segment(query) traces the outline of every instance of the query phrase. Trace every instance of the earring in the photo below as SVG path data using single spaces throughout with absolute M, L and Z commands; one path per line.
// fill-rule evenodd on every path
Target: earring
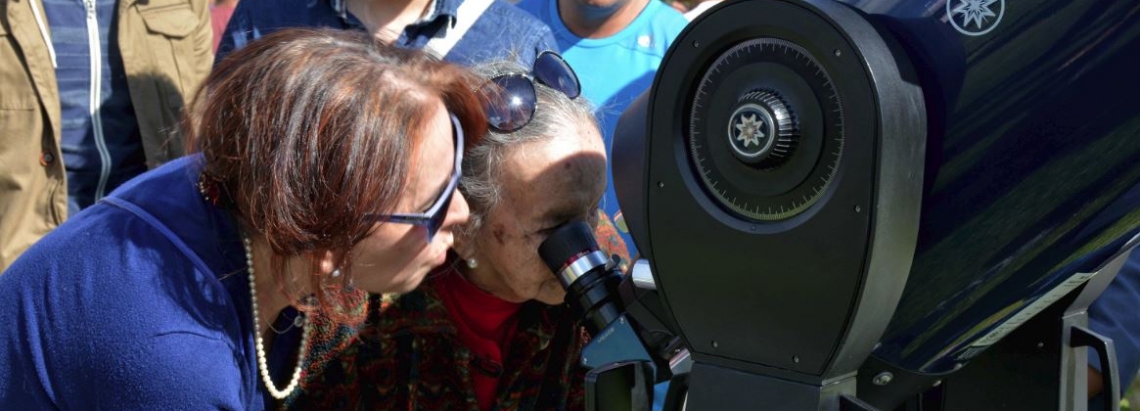
M 330 274 L 330 275 L 332 278 L 336 278 L 340 276 L 341 275 L 341 271 L 338 267 L 337 269 L 334 269 Z
M 466 259 L 466 264 L 469 269 L 474 269 L 478 267 L 478 261 L 474 258 L 468 258 L 470 259 Z

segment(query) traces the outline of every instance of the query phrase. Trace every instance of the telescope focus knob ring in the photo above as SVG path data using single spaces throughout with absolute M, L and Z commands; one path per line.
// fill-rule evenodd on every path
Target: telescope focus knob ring
M 798 145 L 800 135 L 797 121 L 791 108 L 775 91 L 766 89 L 756 89 L 743 94 L 739 99 L 730 118 L 727 127 L 728 144 L 736 158 L 744 163 L 760 169 L 771 169 L 786 163 Z

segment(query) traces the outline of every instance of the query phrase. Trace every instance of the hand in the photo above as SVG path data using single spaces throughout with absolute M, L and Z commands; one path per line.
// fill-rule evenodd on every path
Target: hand
M 1100 372 L 1096 368 L 1089 366 L 1088 368 L 1087 385 L 1088 396 L 1090 399 L 1101 393 L 1104 388 L 1103 380 Z

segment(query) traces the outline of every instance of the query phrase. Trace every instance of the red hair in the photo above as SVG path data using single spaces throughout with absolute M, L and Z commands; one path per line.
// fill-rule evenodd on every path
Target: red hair
M 274 252 L 273 265 L 276 280 L 294 304 L 305 309 L 315 309 L 341 321 L 358 322 L 362 313 L 348 313 L 360 296 L 344 285 L 351 279 L 351 247 L 370 233 L 375 223 L 366 217 L 368 213 L 390 214 L 405 188 L 408 173 L 437 100 L 459 118 L 466 136 L 482 136 L 486 131 L 485 117 L 473 91 L 477 80 L 463 69 L 430 58 L 420 52 L 387 46 L 362 32 L 324 29 L 288 29 L 277 31 L 251 43 L 222 60 L 206 80 L 185 120 L 188 151 L 204 154 L 204 171 L 230 199 L 233 213 L 243 230 L 263 234 Z M 344 275 L 332 280 L 321 272 L 318 261 L 312 260 L 310 286 L 316 297 L 315 305 L 303 303 L 296 291 L 284 286 L 285 261 L 291 256 L 331 252 Z

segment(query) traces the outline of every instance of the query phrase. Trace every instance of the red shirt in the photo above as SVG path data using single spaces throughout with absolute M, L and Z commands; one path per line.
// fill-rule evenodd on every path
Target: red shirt
M 438 291 L 451 319 L 455 324 L 459 340 L 470 349 L 472 356 L 469 371 L 475 391 L 479 408 L 485 411 L 491 409 L 503 371 L 503 359 L 509 348 L 509 339 L 514 333 L 521 304 L 506 301 L 484 291 L 469 282 L 456 271 L 450 271 L 439 280 Z
M 210 10 L 211 16 L 211 22 L 213 34 L 213 50 L 216 53 L 226 27 L 236 7 L 236 1 L 231 4 L 222 4 L 212 5 Z

